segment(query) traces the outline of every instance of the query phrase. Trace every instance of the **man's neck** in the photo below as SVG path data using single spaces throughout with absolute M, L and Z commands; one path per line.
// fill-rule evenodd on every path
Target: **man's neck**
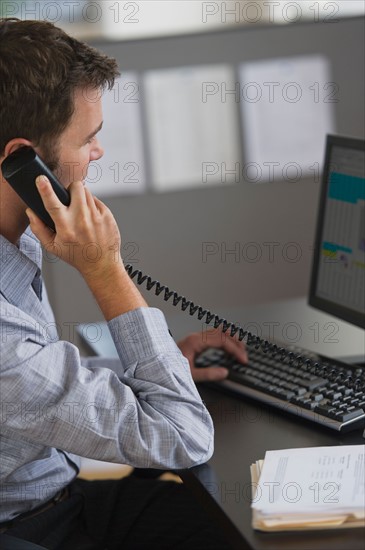
M 19 232 L 19 230 L 18 229 L 13 231 L 9 230 L 3 230 L 0 223 L 0 234 L 4 236 L 9 242 L 15 245 L 18 245 L 21 236 L 24 232 L 26 228 L 25 226 L 24 231 Z
M 4 236 L 9 242 L 16 245 L 29 224 L 29 221 L 25 213 L 25 205 L 11 187 L 0 176 L 0 234 Z

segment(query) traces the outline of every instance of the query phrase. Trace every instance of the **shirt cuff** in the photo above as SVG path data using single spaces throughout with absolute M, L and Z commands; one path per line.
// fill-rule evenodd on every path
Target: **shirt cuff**
M 108 322 L 108 326 L 124 368 L 137 363 L 145 359 L 162 354 L 179 352 L 179 350 L 169 331 L 164 315 L 160 309 L 148 307 L 141 307 L 123 314 L 114 318 Z

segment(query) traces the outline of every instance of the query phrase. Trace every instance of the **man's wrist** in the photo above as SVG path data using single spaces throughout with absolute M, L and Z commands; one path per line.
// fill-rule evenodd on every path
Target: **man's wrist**
M 124 273 L 128 276 L 127 272 L 125 270 L 122 258 L 119 258 L 109 262 L 102 262 L 100 261 L 93 264 L 87 269 L 81 271 L 81 274 L 88 285 L 90 287 L 97 289 L 99 285 L 104 287 L 116 278 L 121 277 Z
M 149 307 L 145 301 L 125 270 L 122 260 L 119 261 L 109 266 L 105 266 L 83 275 L 86 282 L 94 296 L 107 321 L 112 319 L 117 316 L 140 307 Z

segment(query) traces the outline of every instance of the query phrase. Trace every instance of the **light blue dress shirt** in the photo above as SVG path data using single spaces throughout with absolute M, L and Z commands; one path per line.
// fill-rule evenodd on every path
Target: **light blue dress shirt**
M 0 329 L 1 346 L 0 363 L 0 522 L 9 520 L 42 504 L 73 480 L 79 470 L 79 456 L 142 467 L 184 468 L 205 462 L 213 454 L 213 428 L 211 419 L 192 380 L 188 363 L 171 337 L 162 312 L 154 308 L 140 308 L 112 319 L 108 324 L 120 359 L 81 358 L 77 346 L 59 339 L 54 318 L 41 277 L 42 252 L 38 241 L 29 229 L 21 237 L 18 248 L 0 235 Z

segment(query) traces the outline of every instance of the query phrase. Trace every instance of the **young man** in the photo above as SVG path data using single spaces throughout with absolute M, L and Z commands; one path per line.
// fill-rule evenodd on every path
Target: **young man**
M 0 21 L 0 163 L 21 146 L 32 145 L 72 195 L 68 208 L 59 202 L 46 178 L 38 178 L 37 185 L 44 203 L 56 226 L 56 233 L 52 232 L 23 202 L 0 175 L 0 309 L 1 316 L 0 519 L 0 531 L 53 549 L 146 548 L 223 548 L 227 545 L 182 485 L 130 477 L 119 481 L 88 482 L 75 479 L 79 470 L 79 456 L 152 468 L 185 468 L 205 462 L 213 454 L 213 426 L 192 379 L 218 379 L 227 375 L 224 369 L 209 368 L 201 372 L 194 370 L 194 357 L 206 347 L 199 334 L 190 335 L 177 346 L 170 335 L 162 312 L 149 307 L 125 271 L 120 253 L 121 237 L 112 212 L 83 185 L 89 162 L 100 158 L 104 154 L 96 136 L 102 125 L 101 91 L 107 86 L 111 87 L 118 72 L 116 62 L 74 39 L 50 23 L 4 19 Z M 92 292 L 108 324 L 121 360 L 81 359 L 77 348 L 50 331 L 54 319 L 42 281 L 40 242 L 45 248 L 77 269 Z M 247 359 L 243 345 L 230 338 L 222 339 L 217 333 L 208 343 L 223 347 L 244 363 Z M 98 261 L 90 261 L 84 252 L 91 242 L 100 252 Z

